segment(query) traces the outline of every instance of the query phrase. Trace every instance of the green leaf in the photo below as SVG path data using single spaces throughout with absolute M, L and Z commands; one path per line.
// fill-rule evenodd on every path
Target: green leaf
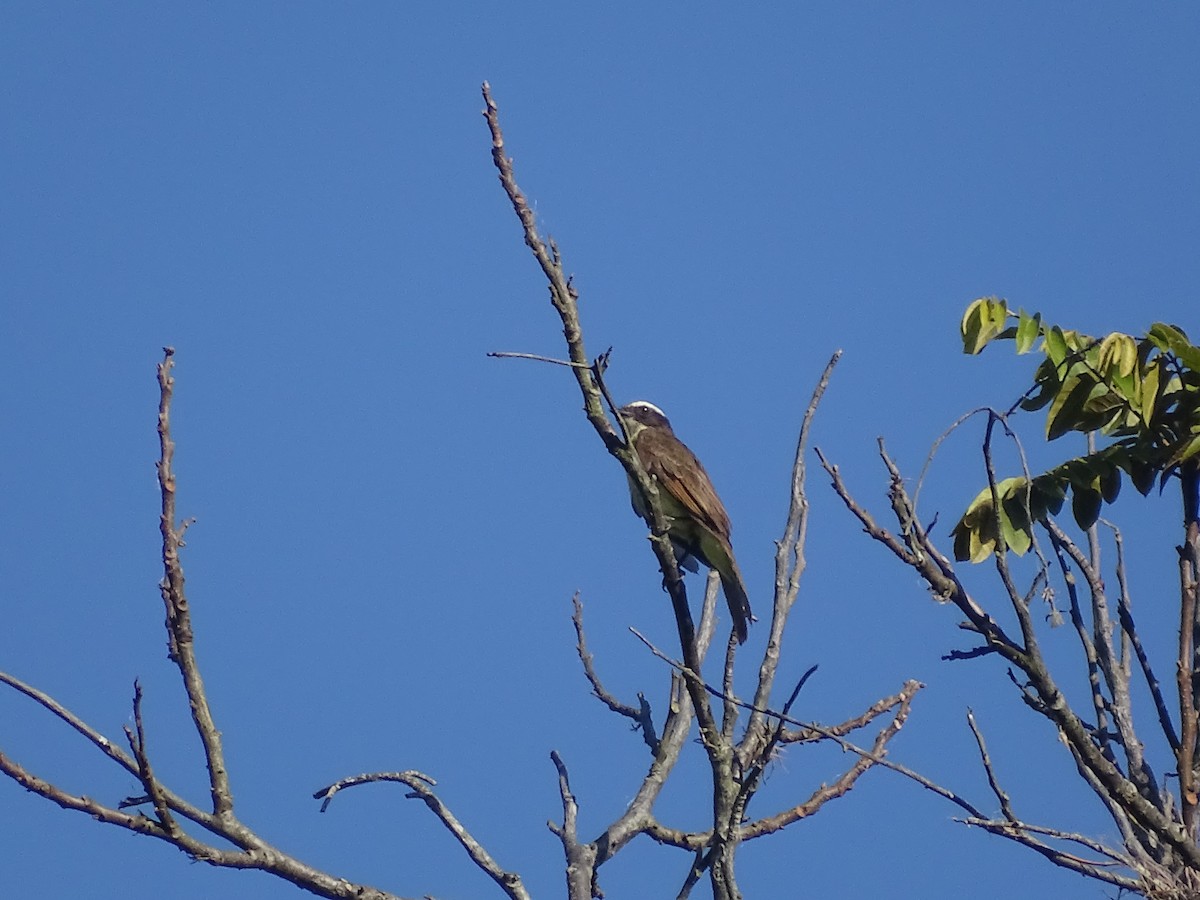
M 1096 343 L 1094 339 L 1076 330 L 1064 329 L 1059 329 L 1062 335 L 1065 343 L 1071 351 L 1080 351 Z
M 1134 486 L 1143 496 L 1147 496 L 1153 488 L 1157 470 L 1153 464 L 1140 459 L 1131 459 L 1129 469 L 1130 479 Z
M 1171 352 L 1189 368 L 1195 370 L 1200 369 L 1200 349 L 1190 343 L 1184 331 L 1176 326 L 1163 323 L 1155 323 L 1148 332 L 1148 336 L 1162 352 Z
M 1053 440 L 1074 429 L 1079 427 L 1082 410 L 1097 382 L 1091 376 L 1085 373 L 1070 377 L 1059 390 L 1052 403 L 1048 412 L 1046 433 L 1048 440 Z
M 1002 508 L 1000 519 L 1001 531 L 1001 536 L 1006 547 L 1018 556 L 1023 556 L 1029 549 L 1032 544 L 1032 532 L 1027 528 L 1015 527 Z
M 1098 490 L 1103 463 L 1092 456 L 1085 456 L 1069 460 L 1060 467 L 1072 487 L 1077 490 Z
M 1181 361 L 1191 370 L 1200 370 L 1200 348 L 1190 344 L 1186 344 L 1175 348 L 1174 351 Z
M 992 340 L 1001 334 L 1005 329 L 1007 317 L 1007 301 L 993 297 L 984 297 L 976 300 L 969 305 L 963 317 L 960 327 L 963 344 L 964 353 L 971 355 L 978 354 Z
M 975 563 L 979 563 L 984 561 L 994 552 L 996 540 L 994 536 L 986 537 L 975 530 L 970 533 L 971 549 L 970 562 Z
M 1105 503 L 1112 504 L 1117 498 L 1119 494 L 1121 486 L 1121 470 L 1114 465 L 1101 474 L 1100 479 L 1100 493 Z
M 1171 455 L 1166 464 L 1166 468 L 1169 469 L 1200 454 L 1200 433 L 1181 443 L 1181 444 Z
M 1105 337 L 1099 344 L 1095 367 L 1102 377 L 1110 378 L 1115 375 L 1130 376 L 1136 366 L 1138 351 L 1137 344 L 1131 336 L 1119 332 L 1115 332 Z
M 1059 366 L 1063 363 L 1070 352 L 1062 329 L 1057 326 L 1053 327 L 1045 333 L 1045 349 L 1047 356 L 1055 366 Z
M 1035 383 L 1038 387 L 1037 393 L 1021 401 L 1020 405 L 1022 409 L 1029 411 L 1035 411 L 1042 408 L 1053 399 L 1061 384 L 1056 366 L 1048 360 L 1044 360 L 1039 366 L 1035 376 Z
M 957 558 L 975 563 L 982 562 L 994 551 L 996 542 L 996 529 L 989 495 L 984 503 L 976 506 L 960 521 L 959 526 L 966 531 L 965 554 Z M 958 543 L 956 539 L 956 555 L 958 551 Z
M 956 561 L 968 561 L 971 557 L 970 543 L 971 541 L 971 530 L 961 519 L 955 526 L 952 531 L 953 541 L 953 550 Z
M 1172 352 L 1175 346 L 1187 343 L 1187 338 L 1183 331 L 1175 326 L 1164 323 L 1155 323 L 1149 330 L 1147 334 L 1148 339 L 1153 342 L 1158 349 L 1163 352 Z
M 1162 469 L 1158 476 L 1158 488 L 1160 496 L 1165 488 L 1166 483 L 1173 473 L 1173 469 L 1169 467 Z
M 1061 508 L 1066 496 L 1065 484 L 1051 474 L 1047 474 L 1034 479 L 1031 495 L 1031 516 L 1034 521 L 1040 521 L 1050 514 L 1057 514 Z
M 986 490 L 973 501 L 954 531 L 956 556 L 977 562 L 1004 548 L 1023 554 L 1031 545 L 1033 523 L 1059 511 L 1069 497 L 1075 520 L 1085 529 L 1093 525 L 1105 506 L 1118 500 L 1125 474 L 1143 496 L 1180 473 L 1180 467 L 1200 472 L 1200 350 L 1177 325 L 1157 322 L 1141 338 L 1117 331 L 1098 338 L 1042 322 L 1040 314 L 1009 311 L 1006 301 L 988 296 L 970 305 L 963 321 L 964 349 L 975 354 L 993 340 L 1013 338 L 1019 354 L 1032 350 L 1040 333 L 1045 356 L 1034 372 L 1033 387 L 1019 403 L 1022 410 L 1046 410 L 1046 438 L 1053 441 L 1070 431 L 1100 432 L 1109 437 L 1109 446 L 1065 463 L 1026 482 L 1018 478 L 996 483 L 994 496 Z
M 1096 385 L 1087 399 L 1074 430 L 1085 432 L 1098 431 L 1110 433 L 1119 427 L 1125 419 L 1127 408 L 1119 396 L 1102 385 Z
M 1034 519 L 1032 514 L 1033 492 L 1031 485 L 1024 477 L 1008 479 L 1000 484 L 1012 484 L 1001 495 L 1001 502 L 1005 512 L 1015 528 L 1022 529 L 1027 528 Z
M 987 311 L 990 321 L 990 328 L 996 330 L 998 334 L 1006 331 L 1009 316 L 1009 312 L 1006 301 L 1002 298 L 997 298 L 987 305 Z M 1007 336 L 1010 339 L 1015 336 L 1015 325 Z
M 1072 505 L 1072 511 L 1075 519 L 1080 528 L 1085 529 L 1089 528 L 1098 520 L 1102 504 L 1102 498 L 1100 492 L 1089 489 L 1082 489 L 1077 486 L 1073 488 Z
M 1129 373 L 1115 372 L 1110 373 L 1108 383 L 1124 404 L 1131 407 L 1137 406 L 1140 398 L 1139 382 L 1136 376 L 1137 372 L 1136 356 L 1134 362 L 1134 367 Z
M 994 551 L 997 537 L 995 518 L 990 488 L 985 488 L 972 502 L 953 530 L 956 559 L 975 563 L 983 561 Z
M 1025 555 L 1032 543 L 1032 537 L 1029 510 L 1027 503 L 1030 493 L 1029 483 L 1024 477 L 1006 479 L 997 485 L 997 496 L 1001 497 L 1000 517 L 1000 531 L 1004 544 L 1018 556 Z
M 1018 313 L 1018 323 L 1016 333 L 1016 351 L 1019 356 L 1030 351 L 1040 333 L 1041 319 L 1040 314 L 1029 315 L 1022 310 Z
M 1154 360 L 1142 374 L 1139 409 L 1142 420 L 1148 428 L 1152 428 L 1155 418 L 1155 411 L 1158 399 L 1163 362 L 1161 357 Z

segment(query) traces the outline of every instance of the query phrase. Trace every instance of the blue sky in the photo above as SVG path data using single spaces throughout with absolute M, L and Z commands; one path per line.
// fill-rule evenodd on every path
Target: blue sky
M 813 435 L 864 499 L 886 509 L 874 441 L 880 434 L 914 476 L 930 443 L 964 410 L 1015 398 L 1033 365 L 993 350 L 975 360 L 958 353 L 957 320 L 971 298 L 990 293 L 1084 331 L 1137 330 L 1158 319 L 1192 327 L 1199 276 L 1200 11 L 1178 4 L 1147 14 L 1116 4 L 763 4 L 751 12 L 722 5 L 209 3 L 11 4 L 0 11 L 0 278 L 7 312 L 0 347 L 0 600 L 0 668 L 44 688 L 116 740 L 128 721 L 133 678 L 143 681 L 151 751 L 174 788 L 202 800 L 198 750 L 165 649 L 158 584 L 154 366 L 167 343 L 178 349 L 175 419 L 180 513 L 197 518 L 184 558 L 203 665 L 244 819 L 277 845 L 337 874 L 407 895 L 496 896 L 424 809 L 390 786 L 356 789 L 319 816 L 311 791 L 345 774 L 415 767 L 437 778 L 444 801 L 540 896 L 561 895 L 561 850 L 544 823 L 560 814 L 549 750 L 570 765 L 586 834 L 618 815 L 645 769 L 641 742 L 591 699 L 574 655 L 569 598 L 580 590 L 598 666 L 614 693 L 661 701 L 666 673 L 626 629 L 670 642 L 669 608 L 618 469 L 588 428 L 566 370 L 484 356 L 493 349 L 561 355 L 561 331 L 491 165 L 478 85 L 492 82 L 520 181 L 575 276 L 591 352 L 615 347 L 608 382 L 620 400 L 653 399 L 705 462 L 728 506 L 752 599 L 768 596 L 798 418 L 829 353 L 846 350 Z M 815 473 L 809 570 L 789 635 L 789 678 L 819 663 L 796 712 L 838 722 L 915 677 L 928 684 L 892 754 L 992 809 L 962 716 L 974 706 L 1019 810 L 1033 821 L 1113 835 L 1048 726 L 1028 717 L 996 662 L 941 663 L 963 641 L 952 614 L 866 540 Z M 1020 882 L 1026 897 L 1099 896 L 1101 889 L 952 821 L 956 809 L 879 770 L 815 818 L 744 849 L 740 872 L 746 896 L 956 896 Z M 5 884 L 41 896 L 293 897 L 296 889 L 263 876 L 190 864 L 173 850 L 60 811 L 7 783 L 0 785 Z M 27 701 L 0 693 L 0 747 L 44 777 L 111 803 L 137 788 Z M 1173 504 L 1124 498 L 1114 513 L 1134 519 L 1135 593 L 1171 596 Z M 601 872 L 610 897 L 674 896 L 688 860 L 640 841 Z M 945 445 L 922 502 L 948 525 L 980 488 L 977 426 Z M 798 800 L 849 764 L 843 755 L 790 751 L 772 774 L 759 811 Z M 660 809 L 684 827 L 703 821 L 682 781 L 704 773 L 694 761 Z M 1025 431 L 1037 459 L 1058 460 L 1076 447 L 1035 448 L 1042 423 L 1030 417 Z M 1067 630 L 1048 639 L 1082 685 Z M 1169 627 L 1147 603 L 1147 631 L 1169 648 Z

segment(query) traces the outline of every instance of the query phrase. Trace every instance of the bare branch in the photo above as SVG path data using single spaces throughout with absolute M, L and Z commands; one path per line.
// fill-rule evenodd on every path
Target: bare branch
M 978 658 L 994 654 L 997 652 L 996 648 L 989 646 L 980 646 L 963 651 L 957 650 L 952 650 L 940 657 L 944 661 L 960 661 Z
M 772 817 L 757 820 L 744 826 L 745 839 L 750 839 L 773 833 L 800 819 L 811 816 L 829 801 L 843 796 L 850 791 L 861 776 L 876 764 L 888 765 L 883 759 L 888 743 L 901 729 L 909 714 L 913 695 L 908 693 L 901 702 L 900 707 L 892 721 L 877 734 L 871 751 L 859 753 L 858 759 L 831 785 L 822 785 L 805 801 Z
M 610 450 L 621 443 L 604 414 L 592 376 L 591 365 L 585 349 L 576 304 L 576 294 L 563 270 L 557 248 L 543 240 L 536 227 L 536 218 L 516 180 L 511 159 L 505 155 L 505 146 L 497 106 L 491 95 L 491 88 L 486 82 L 481 86 L 486 109 L 484 113 L 492 138 L 492 155 L 502 186 L 522 225 L 526 244 L 533 253 L 549 284 L 552 304 L 562 320 L 571 365 L 584 397 L 587 417 Z
M 135 761 L 125 753 L 122 749 L 47 694 L 4 672 L 0 672 L 0 682 L 8 685 L 46 709 L 83 736 L 109 758 L 135 777 L 139 776 L 139 769 Z
M 641 702 L 637 708 L 621 702 L 604 688 L 595 669 L 593 655 L 588 651 L 583 624 L 583 607 L 578 592 L 572 597 L 573 609 L 572 620 L 577 638 L 577 652 L 594 695 L 612 711 L 632 721 L 637 729 L 641 731 L 643 738 L 652 754 L 657 753 L 658 740 L 649 704 L 643 697 L 639 698 Z
M 968 708 L 967 717 L 968 723 L 976 742 L 989 784 L 999 803 L 1006 819 L 1010 822 L 1017 822 L 1016 818 L 1012 811 L 1010 799 L 1006 792 L 1002 789 L 995 775 L 983 735 L 976 722 L 973 711 Z
M 551 758 L 558 773 L 559 788 L 563 806 L 563 823 L 561 827 L 551 824 L 551 829 L 562 841 L 567 861 L 567 883 L 569 900 L 590 900 L 603 895 L 596 889 L 596 847 L 591 844 L 581 844 L 577 837 L 578 804 L 570 788 L 569 774 L 563 761 L 556 751 L 552 751 Z
M 832 354 L 814 388 L 802 419 L 791 473 L 789 509 L 782 536 L 776 545 L 774 601 L 767 641 L 759 671 L 753 706 L 768 707 L 781 656 L 784 630 L 797 597 L 801 578 L 806 567 L 805 548 L 807 535 L 809 506 L 806 490 L 806 459 L 811 429 L 818 408 L 842 353 L 840 349 Z M 760 751 L 767 738 L 766 721 L 760 714 L 752 713 L 738 751 L 743 766 Z
M 226 850 L 205 843 L 180 830 L 170 832 L 160 824 L 141 814 L 131 815 L 106 806 L 85 796 L 76 796 L 30 773 L 4 754 L 0 752 L 0 771 L 28 790 L 66 809 L 84 813 L 98 821 L 170 843 L 193 859 L 217 866 L 238 869 L 257 869 L 280 877 L 318 896 L 340 900 L 398 900 L 395 895 L 339 879 L 311 867 L 267 844 L 231 817 L 219 818 L 187 806 L 191 818 L 211 833 L 243 849 Z M 173 809 L 179 810 L 180 803 L 164 788 L 160 788 Z
M 885 530 L 851 497 L 836 468 L 822 459 L 838 494 L 871 536 L 919 574 L 938 599 L 952 601 L 969 619 L 963 626 L 985 637 L 985 648 L 951 655 L 960 658 L 995 651 L 1026 676 L 1021 682 L 1009 670 L 1027 705 L 1056 724 L 1083 777 L 1108 808 L 1123 837 L 1128 854 L 1120 855 L 1144 879 L 1167 863 L 1173 878 L 1200 867 L 1200 856 L 1189 825 L 1174 821 L 1169 795 L 1155 785 L 1134 732 L 1128 698 L 1126 671 L 1113 650 L 1103 581 L 1092 561 L 1099 558 L 1094 539 L 1090 558 L 1060 532 L 1051 537 L 1085 577 L 1091 597 L 1092 631 L 1083 620 L 1082 606 L 1064 559 L 1062 567 L 1072 590 L 1076 630 L 1092 662 L 1093 707 L 1098 713 L 1098 725 L 1090 726 L 1073 711 L 1052 677 L 1040 650 L 1029 607 L 1038 579 L 1029 593 L 1022 595 L 1014 585 L 1003 548 L 997 548 L 995 566 L 1021 627 L 1024 646 L 1014 644 L 985 610 L 964 590 L 948 560 L 939 553 L 919 524 L 896 465 L 881 451 L 889 476 L 889 498 L 901 532 L 898 538 Z M 1180 620 L 1181 635 L 1177 661 L 1182 711 L 1195 706 L 1190 674 L 1196 652 L 1191 643 L 1196 612 L 1184 608 Z M 1092 875 L 1090 864 L 1038 841 L 1026 823 L 1008 823 L 1000 831 L 1062 865 Z M 982 447 L 995 509 L 999 507 L 989 439 Z M 1192 760 L 1183 758 L 1189 745 L 1195 746 L 1195 730 L 1189 735 L 1186 728 L 1181 736 L 1180 771 L 1192 773 Z M 1114 734 L 1124 745 L 1131 774 L 1123 773 L 1110 748 Z M 1132 632 L 1132 620 L 1118 602 L 1122 628 Z M 989 419 L 988 438 L 996 422 L 1004 423 L 1003 417 L 993 413 Z M 1117 724 L 1114 732 L 1104 726 L 1109 712 Z M 1160 719 L 1170 724 L 1158 702 Z M 1137 647 L 1133 634 L 1128 636 L 1129 645 Z M 1112 883 L 1131 883 L 1107 878 Z
M 1166 703 L 1161 684 L 1154 672 L 1148 655 L 1143 645 L 1132 615 L 1131 596 L 1126 579 L 1126 569 L 1122 533 L 1113 523 L 1103 522 L 1113 530 L 1117 556 L 1117 574 L 1119 587 L 1118 614 L 1124 640 L 1128 641 L 1136 657 L 1153 700 L 1161 729 L 1173 752 L 1177 754 L 1179 747 L 1179 738 Z
M 415 770 L 367 773 L 341 779 L 315 792 L 312 797 L 323 800 L 320 811 L 325 812 L 335 796 L 339 791 L 365 784 L 384 782 L 400 783 L 410 788 L 410 792 L 405 795 L 408 799 L 419 799 L 428 807 L 465 850 L 473 863 L 483 871 L 513 900 L 529 900 L 530 896 L 517 874 L 503 870 L 481 844 L 476 840 L 432 789 L 436 784 L 434 778 Z
M 1179 637 L 1177 664 L 1177 682 L 1181 722 L 1179 747 L 1177 761 L 1184 826 L 1189 835 L 1195 835 L 1197 807 L 1200 803 L 1195 770 L 1197 741 L 1200 731 L 1195 688 L 1193 681 L 1194 665 L 1193 658 L 1197 649 L 1194 642 L 1194 621 L 1198 613 L 1197 593 L 1194 573 L 1195 567 L 1189 559 L 1185 545 L 1181 549 L 1179 563 L 1181 594 Z
M 1145 881 L 1103 868 L 1112 864 L 1086 860 L 1064 852 L 1034 838 L 1032 834 L 1043 834 L 1056 839 L 1079 843 L 1107 856 L 1113 857 L 1116 865 L 1132 867 L 1132 860 L 1079 834 L 1064 832 L 1023 822 L 1012 822 L 1007 819 L 998 821 L 984 818 L 969 817 L 956 820 L 970 826 L 975 826 L 1028 847 L 1043 856 L 1056 865 L 1139 894 L 1145 892 Z
M 976 826 L 1029 847 L 1059 866 L 1132 890 L 1138 884 L 1138 880 L 1105 870 L 1104 866 L 1116 864 L 1136 872 L 1140 868 L 1132 858 L 1081 835 L 1021 822 L 1014 813 L 1009 796 L 999 783 L 981 731 L 972 711 L 968 710 L 967 720 L 976 742 L 991 789 L 999 801 L 1004 818 L 1003 822 L 970 818 L 960 820 L 966 824 Z M 1059 840 L 1077 843 L 1111 859 L 1113 863 L 1106 863 L 1084 859 L 1064 852 L 1032 837 L 1033 834 L 1041 834 Z
M 485 354 L 489 357 L 496 358 L 513 358 L 524 359 L 577 368 L 581 367 L 590 368 L 590 364 L 573 362 L 569 360 L 562 360 L 550 357 L 535 354 L 518 352 L 498 351 L 492 351 Z
M 176 522 L 176 477 L 173 469 L 174 445 L 170 431 L 170 407 L 173 396 L 174 380 L 172 374 L 174 350 L 168 346 L 164 351 L 164 359 L 158 366 L 160 393 L 158 420 L 161 456 L 157 467 L 162 503 L 160 523 L 164 577 L 160 587 L 167 614 L 169 657 L 179 669 L 188 698 L 193 721 L 203 745 L 214 815 L 227 818 L 232 813 L 233 801 L 224 759 L 220 735 L 211 713 L 195 654 L 193 632 L 185 589 L 185 579 L 179 553 L 183 545 L 182 532 Z
M 1069 542 L 1077 555 L 1082 556 L 1079 550 L 1050 519 L 1043 523 L 1051 537 L 1051 544 L 1059 564 L 1061 577 L 1066 586 L 1070 608 L 1070 617 L 1084 654 L 1093 709 L 1096 720 L 1098 739 L 1102 748 L 1108 751 L 1107 725 L 1108 717 L 1106 699 L 1103 694 L 1100 677 L 1100 664 L 1096 646 L 1093 642 L 1083 618 L 1076 580 L 1065 557 L 1066 546 Z
M 319 811 L 323 813 L 327 811 L 336 794 L 342 790 L 360 785 L 381 782 L 398 782 L 413 788 L 414 783 L 419 782 L 427 786 L 436 786 L 436 780 L 416 769 L 397 772 L 365 773 L 343 778 L 314 792 L 312 797 L 323 801 Z
M 634 489 L 643 496 L 651 524 L 651 540 L 674 611 L 682 658 L 690 671 L 700 672 L 701 658 L 685 587 L 669 536 L 669 521 L 662 508 L 656 483 L 647 474 L 629 439 L 629 429 L 608 392 L 603 377 L 607 353 L 585 369 L 587 360 L 578 312 L 577 294 L 563 270 L 557 246 L 542 239 L 537 230 L 534 214 L 516 182 L 511 159 L 506 156 L 497 107 L 486 82 L 483 86 L 484 114 L 492 137 L 492 155 L 502 185 L 522 225 L 525 239 L 547 280 L 552 303 L 561 320 L 572 366 L 584 403 L 585 414 L 610 453 L 621 463 Z M 716 900 L 738 896 L 732 883 L 733 849 L 737 839 L 735 823 L 730 822 L 740 785 L 734 770 L 735 755 L 732 742 L 717 724 L 707 693 L 691 680 L 684 680 L 712 773 L 714 824 L 711 878 Z M 624 437 L 622 441 L 604 413 L 602 398 L 608 400 Z
M 1001 505 L 997 488 L 997 481 L 992 451 L 992 439 L 995 425 L 1001 419 L 993 411 L 988 418 L 982 449 L 982 454 L 992 501 L 993 525 L 996 534 L 1000 536 L 994 556 L 994 564 L 1018 621 L 1024 645 L 1022 653 L 1010 655 L 1010 659 L 1017 663 L 1023 656 L 1040 657 L 1040 651 L 1033 617 L 1023 595 L 1016 587 L 1008 565 L 1008 554 L 1002 538 L 1003 533 L 1000 518 Z M 889 461 L 889 471 L 892 477 L 891 495 L 895 504 L 896 482 L 899 476 L 898 469 Z M 980 625 L 972 619 L 973 624 Z
M 803 687 L 818 668 L 814 664 L 800 678 L 781 710 L 781 716 L 772 730 L 770 738 L 763 750 L 757 755 L 748 771 L 741 791 L 740 802 L 743 812 L 739 816 L 739 822 L 744 816 L 744 810 L 750 799 L 760 786 L 770 763 L 773 759 L 777 748 L 782 741 L 784 734 L 784 717 L 788 716 Z M 726 685 L 726 692 L 731 694 L 732 688 Z
M 854 744 L 846 740 L 834 730 L 814 723 L 801 721 L 767 708 L 757 708 L 734 696 L 731 702 L 752 712 L 759 712 L 769 719 L 776 719 L 795 726 L 805 732 L 816 734 L 833 741 L 846 750 L 867 758 L 872 762 L 897 772 L 915 781 L 927 789 L 949 800 L 974 815 L 981 815 L 978 810 L 956 794 L 920 775 L 914 771 Z M 725 699 L 723 691 L 704 682 L 693 672 L 664 653 L 635 629 L 630 628 L 631 632 L 642 641 L 653 654 L 681 673 L 688 680 L 699 683 L 703 690 L 715 697 Z M 904 686 L 899 695 L 902 701 L 915 695 L 923 686 L 920 682 L 909 680 Z
M 821 733 L 805 729 L 786 729 L 781 733 L 780 742 L 785 744 L 798 743 L 809 743 L 828 740 L 833 736 L 843 737 L 870 724 L 877 718 L 885 714 L 911 697 L 925 685 L 915 681 L 907 682 L 900 692 L 880 699 L 859 715 L 832 726 L 823 726 Z M 817 667 L 813 666 L 804 676 L 806 678 Z
M 142 689 L 140 683 L 135 680 L 134 687 L 134 712 L 135 730 L 125 729 L 127 738 L 138 764 L 138 776 L 155 810 L 159 823 L 172 840 L 178 839 L 182 833 L 169 808 L 169 802 L 161 785 L 155 776 L 149 758 L 146 743 L 146 734 L 142 714 Z
M 691 892 L 709 866 L 706 860 L 707 854 L 702 850 L 698 850 L 681 888 L 677 895 L 676 900 L 685 900 L 691 896 Z

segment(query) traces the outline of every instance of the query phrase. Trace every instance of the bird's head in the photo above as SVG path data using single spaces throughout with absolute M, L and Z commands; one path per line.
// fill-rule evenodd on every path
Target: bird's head
M 637 431 L 647 427 L 653 427 L 671 429 L 669 421 L 661 409 L 647 401 L 637 400 L 619 409 L 622 415 L 633 422 Z

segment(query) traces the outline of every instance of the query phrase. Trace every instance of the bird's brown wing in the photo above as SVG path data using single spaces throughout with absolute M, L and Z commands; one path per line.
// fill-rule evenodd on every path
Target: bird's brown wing
M 668 430 L 646 428 L 634 440 L 635 448 L 646 470 L 670 496 L 692 522 L 675 522 L 671 528 L 672 541 L 679 535 L 686 543 L 685 550 L 719 573 L 739 644 L 747 639 L 749 623 L 754 620 L 743 580 L 734 557 L 730 540 L 731 524 L 727 513 L 703 467 L 691 451 Z
M 685 508 L 698 523 L 728 543 L 731 535 L 731 524 L 727 513 L 702 465 L 692 452 L 671 433 L 647 428 L 635 439 L 635 447 L 648 473 Z

